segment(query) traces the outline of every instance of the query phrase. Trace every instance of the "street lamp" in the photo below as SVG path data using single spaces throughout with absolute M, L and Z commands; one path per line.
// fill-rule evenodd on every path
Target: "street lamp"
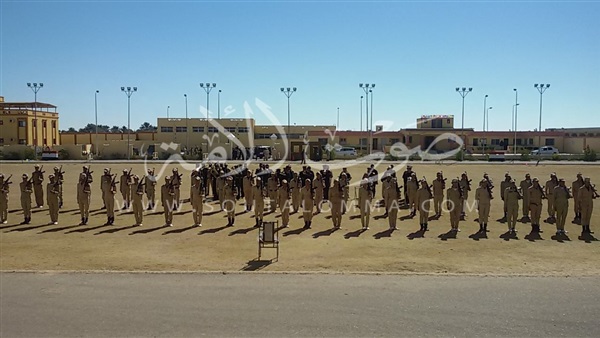
M 359 83 L 359 88 L 361 88 L 364 90 L 366 98 L 366 105 L 365 103 L 366 110 L 366 115 L 367 119 L 366 124 L 366 128 L 369 133 L 369 143 L 368 141 L 369 154 L 373 153 L 372 152 L 372 132 L 370 127 L 369 129 L 369 122 L 368 115 L 369 117 L 368 106 L 369 94 L 370 92 L 372 96 L 372 90 L 375 86 L 375 84 L 367 84 Z M 371 127 L 372 125 L 372 114 L 371 116 Z
M 461 120 L 462 126 L 461 125 L 462 132 L 462 136 L 464 148 L 462 152 L 461 153 L 461 161 L 464 160 L 464 153 L 466 149 L 466 144 L 464 126 L 464 100 L 467 95 L 472 91 L 472 88 L 468 88 L 468 89 L 464 87 L 460 88 L 456 87 L 456 92 L 457 92 L 461 95 L 462 99 L 462 116 Z
M 515 87 L 514 89 L 515 95 L 514 115 L 514 138 L 513 142 L 514 150 L 514 154 L 516 155 L 517 146 L 516 141 L 517 137 L 518 113 L 518 104 L 519 106 L 518 99 L 518 91 Z
M 484 125 L 485 130 L 484 137 L 485 141 L 484 146 L 484 155 L 487 144 L 488 140 L 487 137 L 487 133 L 489 130 L 489 110 L 493 108 L 494 107 L 488 107 L 485 111 L 484 115 L 484 119 L 487 125 Z
M 186 152 L 190 151 L 189 150 L 189 136 L 188 117 L 188 105 L 187 94 L 184 94 L 185 102 L 185 109 L 186 127 Z
M 534 88 L 536 88 L 540 94 L 540 110 L 538 134 L 538 149 L 541 149 L 541 134 L 542 132 L 541 128 L 542 118 L 542 96 L 545 91 L 550 87 L 550 84 L 534 84 Z M 538 154 L 542 155 L 540 153 L 538 150 Z
M 220 88 L 218 91 L 218 119 L 220 119 L 220 95 L 222 91 Z
M 486 108 L 487 106 L 486 101 L 488 96 L 487 93 L 484 97 L 484 101 L 483 118 L 483 126 L 482 130 L 484 133 L 484 138 L 485 142 L 484 141 L 483 151 L 484 156 L 485 154 L 485 143 L 488 140 L 485 140 L 486 121 L 486 113 L 487 109 Z
M 208 137 L 208 127 L 209 121 L 208 123 L 209 117 L 209 95 L 212 90 L 212 89 L 216 87 L 216 83 L 199 83 L 200 87 L 203 88 L 207 95 L 206 117 L 206 134 Z M 207 140 L 206 147 L 206 153 L 208 153 L 208 149 L 209 145 Z
M 95 98 L 95 143 L 96 157 L 98 157 L 98 119 L 97 100 L 97 95 L 99 92 L 99 90 L 96 90 L 94 94 Z
M 337 107 L 337 116 L 336 129 L 339 129 L 339 107 Z
M 361 95 L 360 98 L 360 130 L 362 133 L 363 129 L 363 120 L 362 111 L 363 113 L 362 105 L 364 96 Z
M 34 159 L 37 160 L 37 150 L 38 140 L 37 136 L 38 132 L 37 123 L 37 93 L 42 87 L 43 89 L 43 83 L 27 83 L 27 85 L 34 93 L 34 123 L 32 128 L 34 144 Z M 35 133 L 33 130 L 35 127 Z
M 296 87 L 291 88 L 289 87 L 285 88 L 281 87 L 280 90 L 287 98 L 288 121 L 287 132 L 287 137 L 290 143 L 288 149 L 290 150 L 289 155 L 291 160 L 291 140 L 290 135 L 291 137 L 290 130 L 290 98 L 293 93 L 297 91 Z
M 127 134 L 128 132 L 127 139 L 128 143 L 127 144 L 127 158 L 129 161 L 131 157 L 130 140 L 130 135 L 131 131 L 130 126 L 130 99 L 131 95 L 135 92 L 137 92 L 137 87 L 121 87 L 121 91 L 125 93 L 127 95 L 128 101 L 128 111 Z
M 169 114 L 170 106 L 167 106 L 166 113 L 167 119 L 169 119 Z

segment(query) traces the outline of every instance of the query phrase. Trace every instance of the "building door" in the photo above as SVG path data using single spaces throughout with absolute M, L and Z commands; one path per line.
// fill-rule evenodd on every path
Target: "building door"
M 378 138 L 373 138 L 373 143 L 372 148 L 373 150 L 377 150 L 379 148 L 378 143 Z
M 425 136 L 424 140 L 423 149 L 428 149 L 431 144 L 432 144 L 435 139 L 435 137 L 433 136 Z

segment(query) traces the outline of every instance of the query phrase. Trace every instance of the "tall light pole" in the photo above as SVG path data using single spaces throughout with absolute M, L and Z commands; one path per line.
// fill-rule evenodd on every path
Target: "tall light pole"
M 373 100 L 374 102 L 373 95 L 373 90 L 371 89 L 370 88 L 369 92 L 371 96 L 371 100 L 370 121 L 370 134 L 369 132 L 371 146 L 371 150 L 369 151 L 372 151 L 373 145 Z M 373 83 L 373 87 L 375 86 Z
M 362 133 L 363 129 L 363 118 L 362 114 L 363 110 L 362 108 L 363 106 L 363 98 L 365 97 L 361 95 L 360 98 L 360 130 Z
M 293 93 L 297 91 L 297 88 L 295 87 L 290 88 L 290 87 L 285 88 L 281 87 L 280 90 L 287 98 L 287 105 L 288 117 L 287 134 L 288 142 L 290 142 L 289 147 L 290 151 L 289 154 L 291 160 L 291 140 L 290 135 L 291 137 L 290 130 L 290 98 Z
M 472 91 L 472 88 L 468 88 L 468 89 L 464 87 L 460 88 L 456 87 L 456 92 L 457 92 L 461 95 L 462 99 L 462 115 L 461 122 L 462 136 L 464 148 L 461 152 L 461 161 L 464 160 L 464 153 L 466 150 L 465 130 L 464 129 L 464 100 L 467 95 Z
M 95 98 L 95 144 L 96 156 L 97 158 L 99 153 L 98 150 L 98 119 L 97 100 L 97 95 L 99 92 L 99 90 L 96 90 L 94 94 Z
M 220 119 L 220 95 L 222 91 L 220 88 L 218 91 L 218 119 Z
M 43 89 L 43 83 L 27 83 L 27 85 L 34 93 L 34 122 L 32 128 L 34 144 L 34 159 L 37 160 L 37 155 L 38 135 L 37 110 L 37 93 L 42 87 Z
M 339 129 L 339 107 L 337 107 L 337 116 L 336 129 Z
M 485 144 L 487 141 L 487 139 L 485 139 L 486 135 L 485 133 L 486 129 L 486 108 L 487 106 L 486 101 L 488 96 L 487 93 L 484 97 L 483 118 L 483 127 L 482 131 L 484 132 L 484 139 L 485 141 L 483 147 L 483 155 L 485 155 Z
M 185 109 L 186 127 L 186 154 L 189 150 L 189 139 L 188 114 L 188 105 L 187 94 L 184 94 L 185 102 Z
M 494 107 L 487 107 L 489 108 L 483 110 L 485 110 L 484 117 L 484 119 L 487 125 L 484 125 L 484 129 L 485 131 L 484 136 L 485 140 L 484 147 L 484 155 L 485 153 L 485 149 L 487 145 L 488 140 L 487 137 L 487 131 L 489 131 L 489 110 L 493 108 Z
M 513 131 L 514 133 L 513 146 L 515 149 L 513 153 L 516 154 L 516 137 L 517 131 L 516 133 L 517 123 L 517 108 L 519 104 L 517 103 L 513 105 L 513 112 L 512 110 L 513 116 Z
M 542 98 L 543 94 L 550 86 L 550 84 L 534 84 L 534 88 L 536 88 L 540 94 L 540 114 L 539 118 L 538 137 L 538 149 L 541 149 L 541 135 L 542 131 L 541 127 L 542 119 Z M 540 153 L 538 150 L 538 154 Z
M 518 99 L 518 91 L 515 87 L 513 90 L 515 92 L 514 119 L 514 138 L 513 143 L 514 149 L 514 153 L 516 156 L 517 146 L 516 141 L 517 137 L 518 115 L 518 104 L 519 106 Z
M 205 133 L 208 137 L 209 113 L 209 95 L 212 90 L 212 89 L 216 87 L 216 83 L 199 83 L 200 87 L 203 88 L 207 95 L 206 117 L 206 131 Z M 206 145 L 206 153 L 208 153 L 208 149 L 209 145 L 207 140 Z
M 167 120 L 168 118 L 169 120 L 169 115 L 170 107 L 168 104 L 166 111 Z
M 127 139 L 128 143 L 127 144 L 127 159 L 130 160 L 131 156 L 130 135 L 131 131 L 130 126 L 130 99 L 131 95 L 135 92 L 137 92 L 137 87 L 121 87 L 121 91 L 125 93 L 127 95 L 128 101 L 128 111 L 127 134 L 128 132 Z
M 372 151 L 371 136 L 371 132 L 368 118 L 369 114 L 369 106 L 368 108 L 369 102 L 369 93 L 373 94 L 372 93 L 372 88 L 376 87 L 375 86 L 375 84 L 367 84 L 359 83 L 359 88 L 361 88 L 364 90 L 366 98 L 366 105 L 365 103 L 366 111 L 366 115 L 367 119 L 366 124 L 366 129 L 369 133 L 369 138 L 368 147 L 369 153 L 370 155 Z M 371 124 L 372 126 L 372 122 L 371 120 Z M 372 115 L 371 118 L 372 120 Z

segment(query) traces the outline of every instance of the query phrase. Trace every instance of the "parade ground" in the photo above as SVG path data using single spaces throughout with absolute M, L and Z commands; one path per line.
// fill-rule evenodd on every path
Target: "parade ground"
M 596 264 L 600 251 L 600 244 L 596 239 L 599 229 L 600 206 L 593 211 L 591 230 L 597 233 L 580 238 L 581 226 L 572 223 L 574 201 L 570 201 L 567 222 L 568 237 L 556 238 L 554 224 L 542 223 L 542 234 L 530 234 L 530 223 L 517 223 L 517 237 L 506 236 L 507 224 L 495 221 L 503 216 L 499 187 L 506 171 L 519 183 L 527 172 L 544 183 L 552 172 L 565 179 L 569 187 L 579 171 L 596 183 L 600 182 L 600 167 L 596 165 L 554 163 L 548 162 L 487 164 L 477 163 L 412 163 L 419 178 L 426 177 L 430 183 L 441 170 L 449 180 L 466 171 L 473 182 L 468 201 L 473 202 L 475 189 L 484 172 L 488 173 L 495 186 L 487 237 L 477 235 L 476 209 L 468 213 L 456 236 L 451 233 L 448 214 L 429 222 L 429 230 L 422 238 L 416 235 L 419 228 L 418 217 L 408 219 L 409 210 L 399 210 L 398 231 L 388 231 L 388 220 L 382 217 L 384 209 L 373 211 L 369 230 L 362 232 L 357 209 L 343 215 L 342 228 L 334 232 L 329 212 L 315 215 L 311 229 L 304 230 L 300 212 L 291 216 L 290 227 L 279 230 L 280 256 L 278 261 L 270 261 L 275 255 L 274 250 L 265 250 L 262 260 L 257 260 L 258 234 L 252 212 L 244 213 L 243 199 L 238 201 L 235 226 L 227 228 L 227 218 L 212 201 L 213 211 L 206 209 L 201 227 L 193 227 L 190 202 L 183 203 L 181 210 L 175 213 L 173 227 L 165 227 L 160 203 L 154 211 L 145 211 L 143 225 L 135 226 L 132 211 L 117 211 L 115 225 L 106 225 L 106 210 L 101 210 L 100 177 L 105 166 L 118 174 L 127 169 L 140 176 L 144 174 L 144 164 L 88 162 L 93 173 L 91 215 L 87 225 L 79 225 L 80 217 L 76 201 L 76 183 L 83 164 L 65 162 L 64 205 L 60 212 L 58 225 L 49 225 L 48 208 L 34 209 L 31 223 L 24 225 L 19 200 L 19 185 L 21 174 L 33 172 L 33 163 L 19 163 L 3 162 L 0 171 L 6 176 L 13 174 L 10 194 L 8 223 L 0 226 L 0 266 L 3 271 L 232 271 L 401 273 L 588 276 L 600 276 L 600 264 Z M 181 199 L 189 198 L 189 171 L 178 164 L 151 163 L 147 166 L 168 174 L 176 165 L 183 176 Z M 353 182 L 357 181 L 367 169 L 367 163 L 348 167 Z M 342 162 L 329 163 L 335 178 L 339 175 Z M 46 172 L 44 186 L 55 163 L 42 163 Z M 265 215 L 265 221 L 280 219 L 279 211 Z M 377 168 L 381 175 L 389 163 L 382 163 Z M 545 200 L 541 219 L 548 217 Z M 320 163 L 312 166 L 314 172 L 323 168 Z M 381 199 L 381 183 L 377 189 L 376 198 Z M 293 171 L 298 171 L 301 165 L 293 163 Z M 116 205 L 120 205 L 120 194 L 116 194 Z M 355 196 L 351 187 L 350 198 Z M 257 168 L 254 162 L 249 169 Z

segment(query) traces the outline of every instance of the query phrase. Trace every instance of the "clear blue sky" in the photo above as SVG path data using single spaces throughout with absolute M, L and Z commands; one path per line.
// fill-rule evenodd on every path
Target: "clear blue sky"
M 600 94 L 600 2 L 594 2 L 339 2 L 299 2 L 105 1 L 34 2 L 2 0 L 1 5 L 1 56 L 0 93 L 9 101 L 33 101 L 33 95 L 26 82 L 44 82 L 44 87 L 38 94 L 39 101 L 57 104 L 61 117 L 60 128 L 81 127 L 94 120 L 94 91 L 99 90 L 99 123 L 122 126 L 127 124 L 127 99 L 120 86 L 137 86 L 139 91 L 132 96 L 132 129 L 147 121 L 156 125 L 156 118 L 165 116 L 169 104 L 171 116 L 185 116 L 184 93 L 188 94 L 189 116 L 200 116 L 199 107 L 207 102 L 198 82 L 216 82 L 218 87 L 211 93 L 210 108 L 216 115 L 218 89 L 222 89 L 221 108 L 232 106 L 236 111 L 231 117 L 242 116 L 244 101 L 254 106 L 255 97 L 267 103 L 283 125 L 287 124 L 286 97 L 278 90 L 282 86 L 294 86 L 299 89 L 291 98 L 292 124 L 336 124 L 336 107 L 340 108 L 340 129 L 358 129 L 361 91 L 358 82 L 375 83 L 374 121 L 388 121 L 385 128 L 394 130 L 414 125 L 416 118 L 423 114 L 454 114 L 460 127 L 461 100 L 454 87 L 474 87 L 465 102 L 465 126 L 482 129 L 483 95 L 489 94 L 490 130 L 511 129 L 511 111 L 515 100 L 513 88 L 519 89 L 519 129 L 533 130 L 538 125 L 539 95 L 533 83 L 550 83 L 551 87 L 544 95 L 544 114 L 542 128 L 598 126 Z M 263 114 L 256 114 L 257 123 L 271 123 Z

